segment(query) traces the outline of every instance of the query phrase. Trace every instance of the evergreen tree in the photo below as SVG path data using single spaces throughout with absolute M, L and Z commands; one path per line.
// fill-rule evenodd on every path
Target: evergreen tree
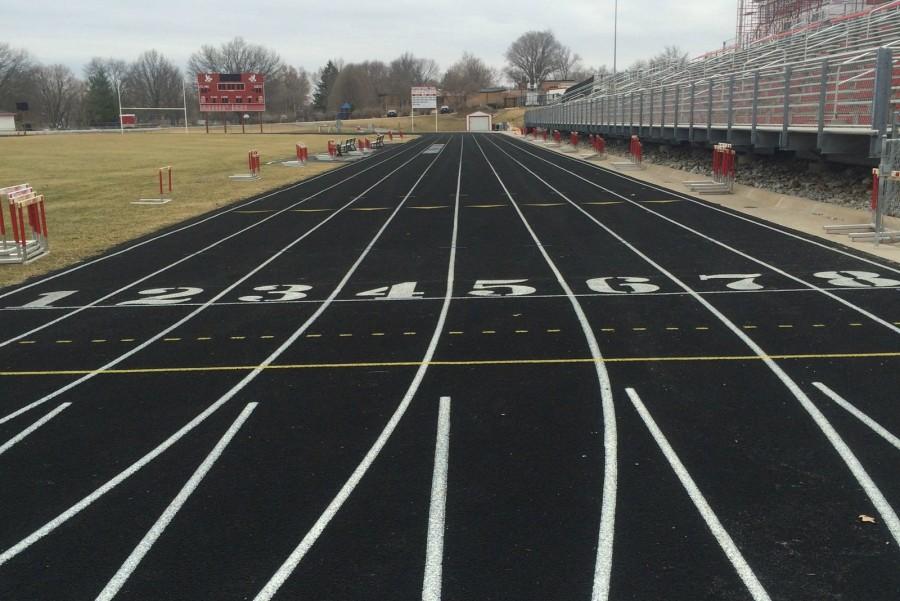
M 322 70 L 313 97 L 313 104 L 316 109 L 323 112 L 327 110 L 328 102 L 328 98 L 332 85 L 336 79 L 339 72 L 337 67 L 333 61 L 329 60 L 326 65 Z
M 85 114 L 89 124 L 96 125 L 116 123 L 118 116 L 116 93 L 110 80 L 106 67 L 102 66 L 97 68 L 88 76 L 88 87 L 85 99 Z

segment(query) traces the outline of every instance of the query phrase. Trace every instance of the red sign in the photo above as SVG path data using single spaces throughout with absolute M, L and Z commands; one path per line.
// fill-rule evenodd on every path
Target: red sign
M 197 75 L 200 112 L 265 112 L 264 75 L 257 73 L 223 74 L 214 73 L 202 73 Z

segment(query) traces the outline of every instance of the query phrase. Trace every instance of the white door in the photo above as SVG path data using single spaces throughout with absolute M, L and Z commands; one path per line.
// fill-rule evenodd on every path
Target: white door
M 469 130 L 475 132 L 483 132 L 490 131 L 490 116 L 473 116 L 469 118 Z

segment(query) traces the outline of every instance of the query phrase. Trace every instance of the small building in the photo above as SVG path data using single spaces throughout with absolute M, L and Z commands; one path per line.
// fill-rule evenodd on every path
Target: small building
M 490 114 L 482 112 L 475 112 L 467 115 L 467 131 L 472 132 L 483 132 L 492 130 L 492 117 Z
M 16 129 L 15 118 L 15 113 L 0 112 L 0 134 L 15 133 Z

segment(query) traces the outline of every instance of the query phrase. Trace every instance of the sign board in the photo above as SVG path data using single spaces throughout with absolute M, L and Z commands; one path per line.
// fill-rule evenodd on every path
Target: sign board
M 436 87 L 430 86 L 411 87 L 411 103 L 412 109 L 437 109 L 437 91 Z
M 199 73 L 197 77 L 200 112 L 265 112 L 264 74 L 256 73 L 224 74 L 214 73 Z

